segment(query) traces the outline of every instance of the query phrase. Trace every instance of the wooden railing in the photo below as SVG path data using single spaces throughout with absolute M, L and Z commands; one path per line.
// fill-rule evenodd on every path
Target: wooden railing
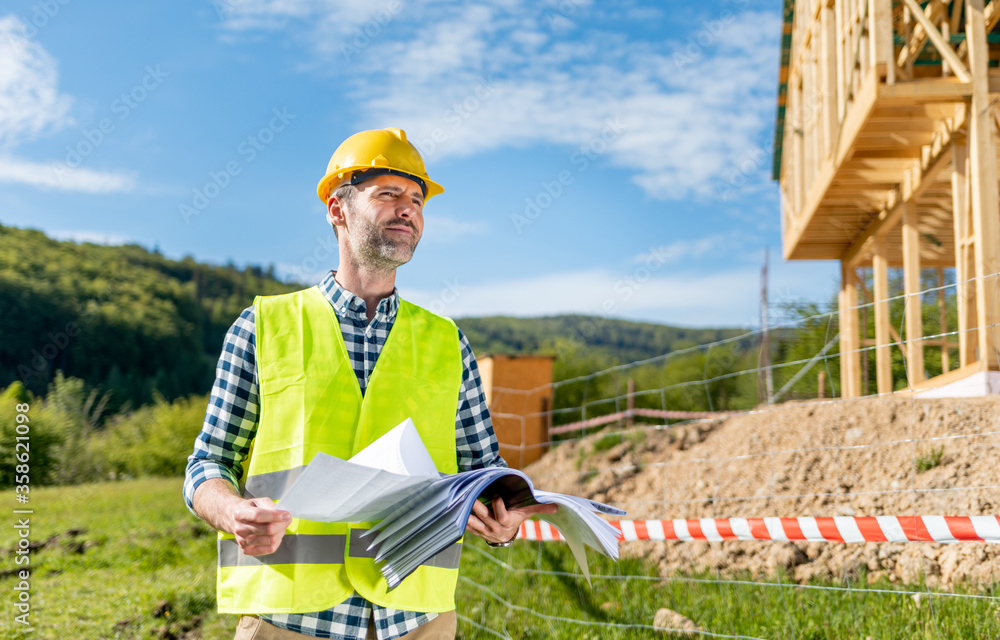
M 844 124 L 849 121 L 856 101 L 870 83 L 918 82 L 927 78 L 954 77 L 963 82 L 970 82 L 968 55 L 962 18 L 964 0 L 931 0 L 922 6 L 915 0 L 800 0 L 796 2 L 788 75 L 788 100 L 782 143 L 781 184 L 784 222 L 787 228 L 811 213 L 816 200 L 811 190 L 820 174 L 838 161 Z M 990 32 L 1000 18 L 1000 0 L 993 0 L 985 7 L 986 31 Z

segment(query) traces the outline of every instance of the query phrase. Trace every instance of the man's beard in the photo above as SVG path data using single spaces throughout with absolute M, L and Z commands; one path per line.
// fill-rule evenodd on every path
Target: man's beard
M 363 265 L 382 271 L 394 269 L 410 260 L 419 241 L 415 227 L 408 220 L 393 220 L 388 226 L 407 226 L 411 231 L 411 235 L 394 239 L 386 230 L 384 225 L 380 227 L 367 220 L 356 218 L 356 225 L 352 235 L 356 240 L 355 246 L 356 254 Z

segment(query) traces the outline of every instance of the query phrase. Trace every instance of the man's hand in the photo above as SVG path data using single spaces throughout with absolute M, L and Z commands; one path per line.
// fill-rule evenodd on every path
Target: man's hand
M 519 528 L 523 521 L 535 514 L 544 513 L 555 513 L 558 508 L 556 504 L 541 504 L 507 510 L 501 497 L 497 496 L 493 500 L 491 509 L 477 499 L 473 506 L 473 511 L 468 520 L 466 531 L 474 534 L 493 544 L 498 544 L 510 541 L 515 537 Z
M 244 500 L 237 504 L 232 513 L 232 531 L 243 553 L 250 556 L 267 555 L 276 551 L 291 521 L 290 512 L 278 510 L 274 502 L 266 497 Z

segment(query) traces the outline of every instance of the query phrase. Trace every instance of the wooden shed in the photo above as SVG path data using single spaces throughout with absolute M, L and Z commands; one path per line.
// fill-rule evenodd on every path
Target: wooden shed
M 478 359 L 481 376 L 494 427 L 500 446 L 500 453 L 512 468 L 523 468 L 538 459 L 548 450 L 550 413 L 552 398 L 552 371 L 554 356 L 504 355 L 486 355 Z
M 1000 318 L 1000 190 L 997 171 L 1000 35 L 993 31 L 1000 18 L 1000 0 L 900 0 L 785 0 L 773 173 L 781 191 L 784 258 L 791 260 L 839 259 L 842 276 L 839 303 L 842 394 L 847 397 L 863 395 L 861 356 L 874 349 L 876 386 L 879 394 L 902 388 L 925 390 L 978 379 L 985 393 L 999 381 L 997 344 Z M 945 311 L 932 321 L 937 334 L 929 335 L 921 311 L 921 279 L 932 281 L 932 268 L 943 285 L 946 271 L 955 287 L 941 287 L 957 298 L 957 326 L 944 326 Z M 896 331 L 890 318 L 889 270 L 901 267 L 904 301 L 902 331 Z M 902 350 L 908 379 L 893 379 L 891 360 L 893 348 Z M 940 366 L 928 377 L 924 362 L 926 349 L 940 349 Z M 859 319 L 859 310 L 874 314 L 873 336 Z

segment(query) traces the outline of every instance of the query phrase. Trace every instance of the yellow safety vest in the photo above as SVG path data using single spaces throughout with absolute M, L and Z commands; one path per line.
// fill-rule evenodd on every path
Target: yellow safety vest
M 242 480 L 244 497 L 279 497 L 319 451 L 345 460 L 410 416 L 440 473 L 456 473 L 455 416 L 462 378 L 462 360 L 457 328 L 452 321 L 403 301 L 362 397 L 333 308 L 317 286 L 303 291 L 255 299 L 256 347 L 260 410 L 258 427 Z M 355 591 L 369 601 L 388 608 L 424 612 L 452 611 L 462 543 L 458 542 L 432 558 L 390 592 L 374 561 L 374 553 L 366 550 L 369 538 L 359 538 L 373 523 L 323 523 L 293 519 L 277 552 L 264 556 L 244 556 L 231 534 L 220 534 L 217 592 L 220 613 L 276 614 L 323 611 L 342 602 Z

